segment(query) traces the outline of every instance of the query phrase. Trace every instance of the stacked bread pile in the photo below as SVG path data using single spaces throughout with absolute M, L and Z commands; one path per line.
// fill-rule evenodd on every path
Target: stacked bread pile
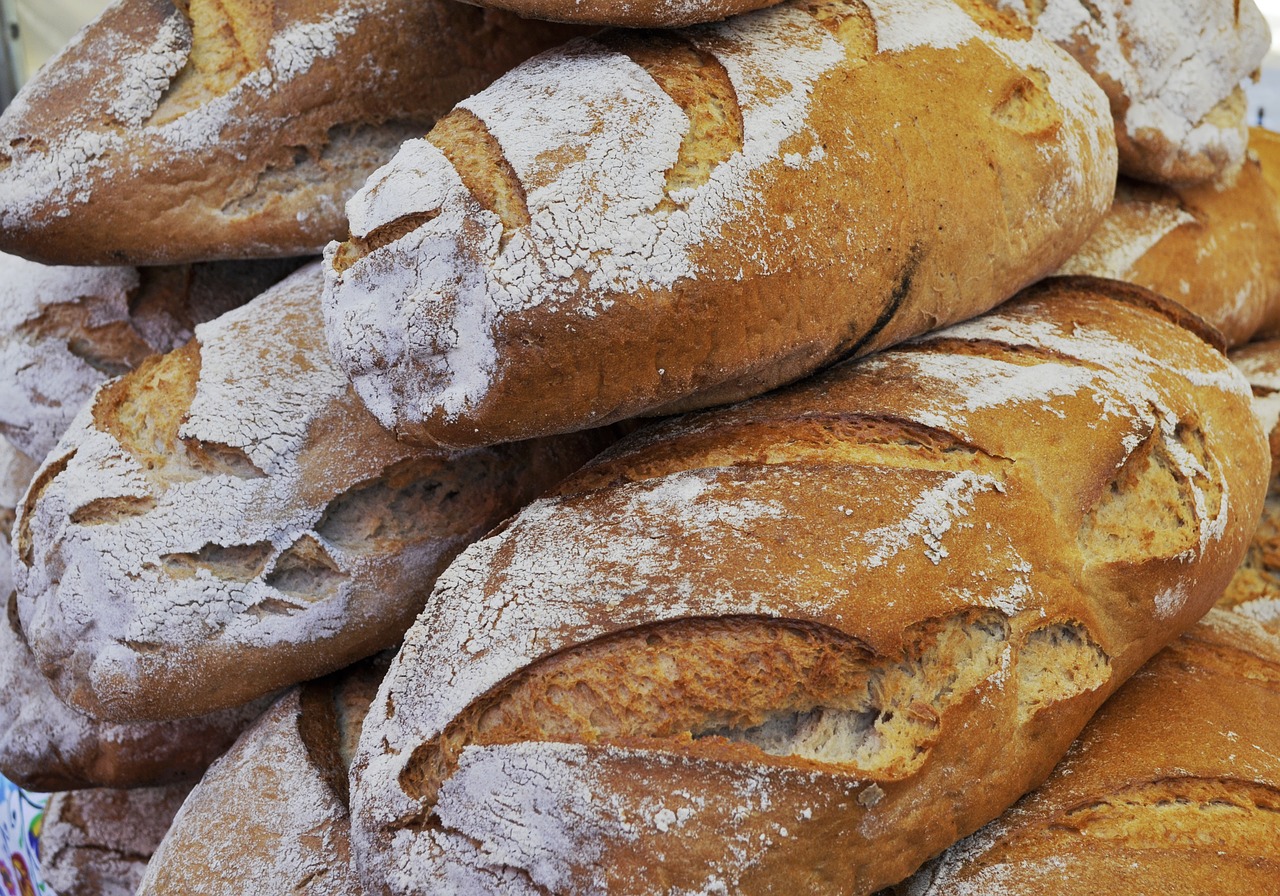
M 956 862 L 938 858 L 928 881 L 900 882 L 1042 784 L 980 843 L 1061 811 L 1131 857 L 1171 829 L 1198 838 L 1198 807 L 1228 802 L 1247 816 L 1230 850 L 1280 839 L 1274 729 L 1234 722 L 1246 698 L 1189 704 L 1237 733 L 1238 754 L 1143 725 L 1151 751 L 1189 749 L 1192 783 L 1168 783 L 1173 765 L 1134 751 L 1115 772 L 1107 711 L 1071 746 L 1109 696 L 1218 602 L 1248 550 L 1269 480 L 1263 375 L 1224 350 L 1280 331 L 1280 160 L 1265 133 L 1248 143 L 1239 84 L 1266 51 L 1266 27 L 1253 3 L 895 0 L 509 3 L 505 12 L 439 0 L 121 1 L 41 72 L 1 119 L 0 245 L 5 269 L 0 340 L 0 458 L 13 572 L 0 648 L 0 772 L 32 788 L 69 791 L 48 808 L 45 877 L 56 893 L 756 893 L 791 887 L 832 894 L 942 886 Z M 1269 643 L 1241 619 L 1272 617 L 1267 547 L 1248 554 L 1256 591 L 1146 668 L 1120 698 L 1160 718 L 1186 659 Z M 1022 879 L 983 872 L 992 893 L 1021 892 Z M 1082 821 L 1078 794 L 1110 800 Z M 1164 876 L 1189 862 L 1161 853 Z

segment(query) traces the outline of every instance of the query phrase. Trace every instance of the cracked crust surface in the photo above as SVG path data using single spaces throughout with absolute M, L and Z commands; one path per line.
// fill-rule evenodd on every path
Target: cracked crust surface
M 457 101 L 475 92 L 520 61 L 579 32 L 566 26 L 527 22 L 507 13 L 439 0 L 188 0 L 176 8 L 169 0 L 128 0 L 109 9 L 32 79 L 0 118 L 0 226 L 5 250 L 53 264 L 160 264 L 221 258 L 252 258 L 317 254 L 327 241 L 345 234 L 344 201 L 409 137 L 421 135 Z
M 605 436 L 590 434 L 461 453 L 415 448 L 399 442 L 367 413 L 329 357 L 319 315 L 320 274 L 315 265 L 304 268 L 248 305 L 196 330 L 196 339 L 176 352 L 146 360 L 137 370 L 100 388 L 37 476 L 15 526 L 20 617 L 36 659 L 61 699 L 98 717 L 122 721 L 185 717 L 231 706 L 340 667 L 395 642 L 420 608 L 434 577 L 463 546 L 603 447 Z
M 464 553 L 444 573 L 370 709 L 353 772 L 353 840 L 366 886 L 380 893 L 770 892 L 772 887 L 864 894 L 902 878 L 930 855 L 986 822 L 1043 779 L 1105 696 L 1216 600 L 1243 551 L 1266 485 L 1267 450 L 1249 409 L 1247 384 L 1219 352 L 1176 324 L 1180 313 L 1143 291 L 1109 281 L 1054 280 L 989 315 L 735 407 L 691 415 L 638 431 Z
M 700 29 L 581 39 L 526 63 L 467 100 L 425 139 L 411 141 L 348 203 L 352 238 L 327 250 L 326 324 L 335 353 L 374 415 L 409 439 L 455 445 L 487 444 L 621 419 L 726 403 L 777 387 L 851 354 L 865 353 L 989 308 L 1060 265 L 1106 211 L 1114 189 L 1114 140 L 1104 95 L 1059 48 L 978 4 L 942 0 L 795 0 Z M 948 99 L 934 101 L 942 71 Z M 970 251 L 977 230 L 989 251 Z

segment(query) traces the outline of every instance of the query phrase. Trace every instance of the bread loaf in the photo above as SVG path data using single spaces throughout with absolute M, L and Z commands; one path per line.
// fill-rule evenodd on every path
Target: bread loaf
M 1217 599 L 1243 552 L 1265 490 L 1267 454 L 1241 377 L 1219 352 L 1163 314 L 1153 294 L 1110 281 L 1053 280 L 989 315 L 735 407 L 692 415 L 634 434 L 460 556 L 441 577 L 370 708 L 353 768 L 353 843 L 366 887 L 377 893 L 868 893 L 904 877 L 929 856 L 985 823 L 1045 777 L 1107 694 Z
M 610 33 L 537 58 L 458 106 L 424 140 L 412 141 L 348 203 L 353 237 L 327 249 L 326 320 L 335 354 L 375 416 L 409 439 L 458 446 L 525 438 L 633 416 L 722 403 L 765 391 L 848 355 L 864 353 L 990 307 L 1061 264 L 1105 213 L 1114 189 L 1114 149 L 1105 97 L 1063 52 L 973 0 L 794 0 L 717 25 L 669 34 Z
M 1264 431 L 1269 436 L 1272 458 L 1271 479 L 1262 514 L 1246 556 L 1230 583 L 1220 605 L 1248 616 L 1273 635 L 1280 637 L 1280 339 L 1252 343 L 1232 353 L 1232 359 L 1252 386 L 1255 413 Z
M 1115 119 L 1121 171 L 1130 177 L 1163 183 L 1188 183 L 1216 179 L 1242 162 L 1247 144 L 1247 102 L 1240 82 L 1259 68 L 1271 44 L 1267 21 L 1252 0 L 1180 0 L 1175 4 L 1164 0 L 999 0 L 999 6 L 1023 9 L 1039 32 L 1069 51 L 1106 90 Z
M 640 28 L 657 27 L 679 27 L 720 20 L 733 15 L 773 5 L 779 0 L 484 0 L 476 5 L 508 10 L 523 16 L 555 21 Z
M 365 410 L 327 353 L 320 314 L 321 272 L 311 264 L 245 306 L 197 329 L 192 343 L 100 388 L 47 461 L 19 510 L 15 541 L 19 613 L 32 650 L 59 697 L 96 717 L 121 721 L 186 717 L 240 704 L 295 682 L 325 674 L 397 642 L 420 608 L 434 577 L 464 545 L 586 460 L 606 443 L 598 433 L 461 454 L 414 449 L 397 441 Z
M 1249 621 L 1224 610 L 1212 610 L 1202 623 L 1164 650 L 1103 707 L 1046 783 L 998 820 L 952 848 L 893 893 L 899 896 L 1094 896 L 1098 894 L 1238 894 L 1274 892 L 1280 871 L 1280 725 L 1280 643 Z
M 34 460 L 43 460 L 96 387 L 112 376 L 134 368 L 147 356 L 174 350 L 191 338 L 194 326 L 243 304 L 298 266 L 298 261 L 236 262 L 151 268 L 45 266 L 0 253 L 0 433 Z
M 1267 183 L 1257 159 L 1246 161 L 1227 184 L 1208 184 L 1186 187 L 1166 187 L 1120 178 L 1112 209 L 1080 250 L 1059 269 L 1059 273 L 1116 278 L 1141 285 L 1183 304 L 1219 329 L 1231 347 L 1243 344 L 1261 330 L 1280 327 L 1280 201 Z
M 162 264 L 201 260 L 313 254 L 346 231 L 343 202 L 405 139 L 425 133 L 438 116 L 518 62 L 578 32 L 444 0 L 182 0 L 127 0 L 110 8 L 32 79 L 0 118 L 0 249 L 52 264 Z
M 163 837 L 189 790 L 189 785 L 135 790 L 89 790 L 53 795 L 47 805 L 41 836 L 41 871 L 45 882 L 54 893 L 70 896 L 134 896 L 150 856 Z
M 234 893 L 261 896 L 361 896 L 365 892 L 350 864 L 348 768 L 362 721 L 386 668 L 386 661 L 365 664 L 289 691 L 209 772 L 193 792 L 156 853 L 138 889 L 138 896 L 227 896 Z

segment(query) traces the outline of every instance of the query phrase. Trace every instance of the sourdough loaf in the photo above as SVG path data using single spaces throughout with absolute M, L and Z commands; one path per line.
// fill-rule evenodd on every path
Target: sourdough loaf
M 47 805 L 41 833 L 41 871 L 43 879 L 52 892 L 66 896 L 134 896 L 150 856 L 160 842 L 190 789 L 190 785 L 130 790 L 89 790 L 58 794 L 51 797 Z
M 1261 517 L 1245 558 L 1230 583 L 1220 605 L 1250 617 L 1273 635 L 1280 637 L 1280 339 L 1255 342 L 1234 352 L 1231 357 L 1252 387 L 1255 413 L 1265 433 L 1269 435 L 1272 457 L 1271 480 Z
M 990 307 L 1061 264 L 1105 213 L 1114 189 L 1114 146 L 1105 98 L 1075 63 L 1053 45 L 971 0 L 796 0 L 720 24 L 665 34 L 612 33 L 573 43 L 522 66 L 448 114 L 425 140 L 412 141 L 348 203 L 353 237 L 327 249 L 326 319 L 335 353 L 374 415 L 407 438 L 456 446 L 490 443 L 573 429 L 634 415 L 716 404 L 762 392 L 846 355 L 864 353 Z M 974 233 L 982 233 L 983 252 L 973 252 Z
M 0 249 L 52 264 L 160 264 L 198 260 L 313 254 L 346 231 L 343 202 L 405 139 L 425 133 L 437 117 L 519 61 L 578 32 L 444 0 L 184 0 L 179 10 L 168 0 L 127 0 L 111 7 L 29 82 L 0 119 Z
M 1249 159 L 1224 183 L 1179 187 L 1158 186 L 1121 178 L 1111 210 L 1078 252 L 1059 269 L 1059 273 L 1092 275 L 1131 281 L 1177 301 L 1215 326 L 1232 346 L 1242 345 L 1261 330 L 1280 327 L 1280 201 L 1269 185 L 1257 159 Z
M 1252 0 L 1180 0 L 1174 4 L 1165 0 L 999 0 L 999 6 L 1023 9 L 1038 31 L 1070 52 L 1106 90 L 1115 119 L 1121 171 L 1134 178 L 1165 183 L 1187 183 L 1216 179 L 1244 160 L 1247 136 L 1247 102 L 1240 82 L 1259 68 L 1271 44 L 1267 21 Z
M 321 272 L 311 264 L 238 310 L 198 327 L 192 343 L 100 388 L 50 456 L 18 511 L 15 539 L 19 615 L 35 656 L 61 698 L 96 717 L 123 720 L 181 718 L 239 704 L 292 683 L 327 673 L 397 642 L 421 606 L 436 574 L 464 545 L 579 465 L 605 444 L 599 433 L 463 453 L 421 450 L 400 443 L 368 414 L 328 355 L 320 313 Z
M 194 327 L 248 301 L 299 265 L 293 260 L 224 263 L 150 268 L 47 266 L 0 253 L 0 433 L 36 461 L 44 458 L 96 387 L 113 376 L 134 368 L 147 356 L 174 350 L 191 338 Z
M 364 716 L 387 667 L 385 660 L 365 664 L 289 691 L 209 772 L 193 792 L 158 849 L 138 890 L 138 896 L 228 896 L 233 893 L 260 896 L 359 896 L 365 892 L 350 863 L 348 768 Z
M 353 845 L 367 888 L 378 893 L 866 893 L 903 878 L 922 861 L 995 816 L 1045 777 L 1107 694 L 1217 599 L 1243 552 L 1265 490 L 1267 455 L 1241 376 L 1219 352 L 1163 314 L 1155 295 L 1119 283 L 1083 279 L 1050 281 L 996 312 L 748 403 L 678 419 L 634 434 L 460 556 L 441 577 L 370 708 L 353 770 Z
M 955 846 L 893 892 L 902 896 L 1087 896 L 1098 894 L 1238 894 L 1274 892 L 1280 873 L 1280 717 L 1280 642 L 1246 619 L 1216 608 L 1198 625 L 1159 654 L 1103 707 L 1047 782 L 995 822 Z

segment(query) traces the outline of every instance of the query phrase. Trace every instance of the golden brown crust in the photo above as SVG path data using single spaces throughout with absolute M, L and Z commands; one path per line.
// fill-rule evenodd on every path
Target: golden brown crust
M 1169 319 L 1168 306 L 1130 285 L 1077 279 L 1050 281 L 996 312 L 753 401 L 668 422 L 630 436 L 460 557 L 443 576 L 371 708 L 353 773 L 355 842 L 367 885 L 387 893 L 697 891 L 866 893 L 899 879 L 925 858 L 983 823 L 1044 777 L 1106 695 L 1216 600 L 1242 553 L 1265 486 L 1267 458 L 1243 381 L 1218 351 Z
M 167 0 L 132 0 L 108 10 L 28 85 L 0 120 L 4 165 L 0 175 L 0 248 L 37 260 L 63 264 L 154 264 L 196 260 L 313 254 L 345 232 L 344 201 L 405 139 L 425 133 L 455 102 L 480 89 L 514 64 L 577 33 L 568 27 L 536 23 L 446 0 L 285 0 L 192 0 L 180 12 Z

